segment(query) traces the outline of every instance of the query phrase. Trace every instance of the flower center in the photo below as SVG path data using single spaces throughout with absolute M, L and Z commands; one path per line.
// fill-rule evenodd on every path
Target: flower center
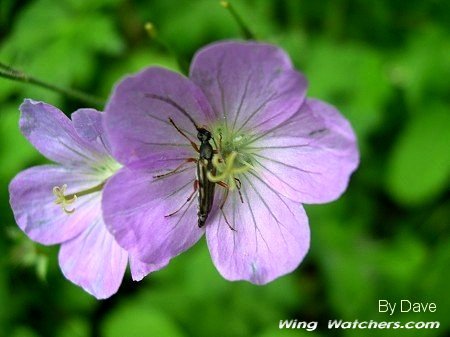
M 224 127 L 219 126 L 213 129 L 214 141 L 216 148 L 216 152 L 213 157 L 212 163 L 216 170 L 216 174 L 215 175 L 208 171 L 208 179 L 212 182 L 218 182 L 222 181 L 228 185 L 230 190 L 233 190 L 240 187 L 236 184 L 236 180 L 240 183 L 237 176 L 255 168 L 252 165 L 253 160 L 251 152 L 246 150 L 246 144 L 248 144 L 249 136 L 243 133 L 237 134 Z
M 72 205 L 76 202 L 79 197 L 102 191 L 103 188 L 107 181 L 115 172 L 121 168 L 121 165 L 114 160 L 109 156 L 103 159 L 103 161 L 96 163 L 98 165 L 91 165 L 90 170 L 98 180 L 101 182 L 97 185 L 75 193 L 66 194 L 67 184 L 63 184 L 62 186 L 57 186 L 53 187 L 53 193 L 56 198 L 54 203 L 61 206 L 62 210 L 67 214 L 71 214 L 75 212 L 75 208 L 68 209 L 68 206 Z

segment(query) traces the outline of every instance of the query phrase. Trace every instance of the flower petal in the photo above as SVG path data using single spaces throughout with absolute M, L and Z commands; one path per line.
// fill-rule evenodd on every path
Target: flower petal
M 244 201 L 242 204 L 237 192 L 230 193 L 224 208 L 224 213 L 230 224 L 235 230 L 231 230 L 226 223 L 222 214 L 218 213 L 216 219 L 206 226 L 206 236 L 210 252 L 215 265 L 223 277 L 229 280 L 247 280 L 256 284 L 264 284 L 296 269 L 308 251 L 309 245 L 309 233 L 308 220 L 302 206 L 280 195 L 260 178 L 249 173 L 241 177 L 242 184 L 241 189 Z
M 20 128 L 25 137 L 34 145 L 39 152 L 52 161 L 69 166 L 82 166 L 93 165 L 104 157 L 105 153 L 103 153 L 95 146 L 80 137 L 76 132 L 70 119 L 66 116 L 58 109 L 48 104 L 27 99 L 20 107 L 21 114 L 20 121 Z
M 68 209 L 76 208 L 75 212 L 71 214 L 66 214 L 59 205 L 55 204 L 56 196 L 52 193 L 53 187 L 67 184 L 66 195 L 90 188 L 99 184 L 98 180 L 86 175 L 78 174 L 62 167 L 50 165 L 42 165 L 25 170 L 18 174 L 11 182 L 9 186 L 10 202 L 18 226 L 33 240 L 43 244 L 51 244 L 60 243 L 73 238 L 90 225 L 100 212 L 100 196 L 99 192 L 78 198 L 74 205 L 69 205 Z
M 164 261 L 163 263 L 155 264 L 149 264 L 142 262 L 138 259 L 135 257 L 129 256 L 130 269 L 133 281 L 140 281 L 146 276 L 150 273 L 163 268 L 168 264 L 170 260 Z
M 115 89 L 106 108 L 105 126 L 111 145 L 114 157 L 122 163 L 127 165 L 138 160 L 148 159 L 149 154 L 158 155 L 163 158 L 185 157 L 192 156 L 193 149 L 188 140 L 181 135 L 169 121 L 169 117 L 194 141 L 196 141 L 196 130 L 188 115 L 199 125 L 205 124 L 211 114 L 211 109 L 201 90 L 188 79 L 176 73 L 165 69 L 153 67 L 145 70 L 133 76 L 128 77 L 121 81 Z
M 195 56 L 191 65 L 190 76 L 193 81 L 202 88 L 214 110 L 216 120 L 224 120 L 232 130 L 266 130 L 280 123 L 295 113 L 304 101 L 307 85 L 306 79 L 299 73 L 293 70 L 289 57 L 280 49 L 271 45 L 252 42 L 221 42 L 209 46 L 199 51 Z
M 59 263 L 62 271 L 65 277 L 99 299 L 107 298 L 116 293 L 122 281 L 125 272 L 128 259 L 128 253 L 117 244 L 113 237 L 107 230 L 100 215 L 99 214 L 92 224 L 85 231 L 75 238 L 62 244 L 59 254 Z
M 172 216 L 167 216 L 182 206 L 193 191 L 194 174 L 195 170 L 192 166 L 175 174 L 160 178 L 153 178 L 152 175 L 143 170 L 132 170 L 123 168 L 107 182 L 103 195 L 103 212 L 106 224 L 118 243 L 132 255 L 145 263 L 158 264 L 163 264 L 195 244 L 203 234 L 203 230 L 197 227 L 197 206 L 196 199 L 192 198 L 183 209 Z
M 98 147 L 100 152 L 105 152 L 110 153 L 110 149 L 109 142 L 107 141 L 103 124 L 104 113 L 101 112 L 94 109 L 86 108 L 84 109 L 79 109 L 73 113 L 72 113 L 71 117 L 75 130 L 79 137 L 84 139 L 89 142 L 94 146 Z
M 318 100 L 307 100 L 298 113 L 281 125 L 260 136 L 249 148 L 253 153 L 258 173 L 276 190 L 293 200 L 305 203 L 325 203 L 336 199 L 344 192 L 347 187 L 351 173 L 355 170 L 359 162 L 359 156 L 355 135 L 349 123 L 334 107 Z

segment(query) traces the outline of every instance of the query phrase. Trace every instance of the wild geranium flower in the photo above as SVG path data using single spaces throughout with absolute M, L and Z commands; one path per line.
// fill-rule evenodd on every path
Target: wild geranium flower
M 46 157 L 55 163 L 30 168 L 18 174 L 11 182 L 9 188 L 11 204 L 17 224 L 31 239 L 44 245 L 61 244 L 59 255 L 59 264 L 65 277 L 99 299 L 108 297 L 116 292 L 122 280 L 128 260 L 128 253 L 118 245 L 104 224 L 101 212 L 101 201 L 104 184 L 121 166 L 109 156 L 109 145 L 103 133 L 102 120 L 103 114 L 93 109 L 80 109 L 73 113 L 71 120 L 55 107 L 44 103 L 26 99 L 21 106 L 20 128 L 25 137 Z M 130 265 L 133 279 L 140 280 L 149 272 L 163 265 L 147 265 L 130 256 Z
M 324 203 L 337 199 L 346 188 L 351 174 L 358 165 L 358 157 L 355 136 L 350 125 L 335 108 L 321 101 L 305 98 L 307 83 L 303 75 L 294 70 L 288 56 L 276 46 L 252 42 L 222 42 L 208 46 L 197 53 L 191 65 L 189 79 L 165 69 L 153 67 L 126 78 L 117 85 L 106 108 L 105 123 L 113 154 L 125 167 L 106 183 L 103 204 L 105 222 L 120 245 L 147 263 L 157 263 L 173 258 L 197 242 L 204 232 L 214 264 L 222 275 L 228 280 L 246 280 L 258 284 L 264 284 L 295 269 L 303 259 L 309 247 L 310 234 L 307 217 L 301 203 Z M 198 146 L 197 128 L 210 130 L 214 152 L 207 176 L 209 182 L 215 182 L 215 202 L 203 228 L 197 226 L 197 199 L 193 194 L 196 177 L 195 160 L 200 156 L 187 138 Z

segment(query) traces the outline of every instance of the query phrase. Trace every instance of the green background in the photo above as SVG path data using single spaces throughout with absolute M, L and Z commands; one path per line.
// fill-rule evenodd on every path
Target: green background
M 449 110 L 450 47 L 449 38 L 450 10 L 448 0 L 421 1 L 363 0 L 294 1 L 234 1 L 234 5 L 259 39 L 277 44 L 289 53 L 297 69 L 305 73 L 310 83 L 309 96 L 323 99 L 335 105 L 351 122 L 358 136 L 362 162 L 343 197 L 331 204 L 307 206 L 312 235 L 311 250 L 297 271 L 265 286 L 257 286 L 244 282 L 229 282 L 221 278 L 212 263 L 204 240 L 171 262 L 169 266 L 138 283 L 132 282 L 128 273 L 119 291 L 112 299 L 98 301 L 63 278 L 57 263 L 57 248 L 33 244 L 16 226 L 9 208 L 7 186 L 12 177 L 21 170 L 45 161 L 21 135 L 18 129 L 18 107 L 25 97 L 45 101 L 69 113 L 86 104 L 43 89 L 0 78 L 0 336 L 19 337 L 49 336 L 66 337 L 100 336 L 104 337 L 183 336 L 373 336 L 444 336 L 450 327 L 450 255 L 449 232 L 450 115 Z M 199 47 L 216 40 L 241 38 L 239 28 L 228 12 L 217 1 L 49 0 L 0 0 L 0 61 L 49 82 L 72 87 L 106 98 L 115 82 L 125 75 L 156 64 L 178 70 L 185 67 Z M 438 330 L 330 330 L 326 328 L 328 319 L 394 321 L 441 321 Z M 436 302 L 436 313 L 405 313 L 392 316 L 377 311 L 379 299 Z M 279 319 L 319 320 L 319 329 L 313 332 L 278 329 Z M 150 40 L 143 29 L 145 21 L 152 21 L 158 29 L 158 40 Z

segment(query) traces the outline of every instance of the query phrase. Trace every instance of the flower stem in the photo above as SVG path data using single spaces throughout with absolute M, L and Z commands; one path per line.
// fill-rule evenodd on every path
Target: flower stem
M 60 87 L 43 81 L 34 77 L 28 75 L 21 71 L 15 69 L 0 62 L 0 77 L 2 77 L 21 82 L 33 84 L 73 98 L 86 103 L 92 105 L 99 107 L 103 107 L 105 102 L 101 99 L 96 97 L 74 89 Z
M 163 50 L 174 57 L 180 70 L 184 75 L 188 75 L 189 71 L 189 62 L 180 56 L 169 44 L 165 42 L 159 37 L 158 32 L 152 22 L 145 22 L 144 28 L 149 38 Z
M 228 10 L 233 18 L 236 22 L 240 29 L 243 36 L 246 40 L 256 40 L 256 38 L 254 34 L 246 24 L 239 14 L 232 5 L 229 1 L 221 1 L 220 3 L 224 8 Z

